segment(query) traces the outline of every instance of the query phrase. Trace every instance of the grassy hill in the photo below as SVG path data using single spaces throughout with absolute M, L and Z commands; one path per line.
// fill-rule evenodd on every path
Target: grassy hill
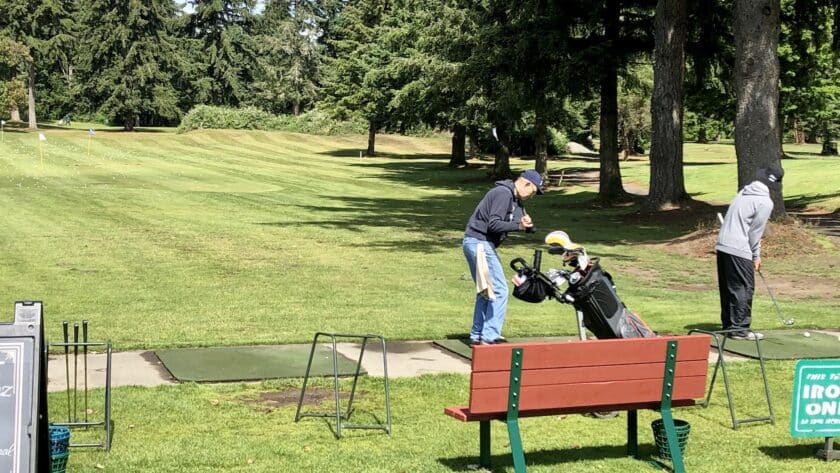
M 118 348 L 254 344 L 308 341 L 315 331 L 380 332 L 390 339 L 426 339 L 465 334 L 470 323 L 473 286 L 459 245 L 468 215 L 491 184 L 484 177 L 488 160 L 462 171 L 446 168 L 449 139 L 382 136 L 376 141 L 381 157 L 360 159 L 364 136 L 328 137 L 263 132 L 203 131 L 180 135 L 161 130 L 129 134 L 102 130 L 91 138 L 85 130 L 48 129 L 39 153 L 37 133 L 6 132 L 0 148 L 0 302 L 10 315 L 14 300 L 43 299 L 49 339 L 60 339 L 60 320 L 90 320 L 92 339 L 110 338 Z M 593 209 L 593 187 L 565 184 L 528 204 L 539 232 L 512 236 L 500 250 L 503 260 L 530 255 L 547 231 L 563 229 L 588 248 L 614 276 L 622 299 L 657 331 L 683 333 L 690 327 L 717 322 L 719 309 L 713 255 L 704 249 L 715 205 L 724 205 L 736 191 L 734 149 L 730 144 L 696 145 L 686 145 L 686 176 L 688 192 L 705 203 L 699 212 L 672 212 L 658 218 L 637 217 L 635 208 Z M 768 239 L 767 273 L 785 310 L 795 314 L 801 326 L 837 326 L 834 314 L 840 309 L 837 243 L 799 226 L 794 234 L 780 225 Z M 807 146 L 784 162 L 789 203 L 832 211 L 840 205 L 835 176 L 840 175 L 840 159 L 819 157 Z M 536 305 L 511 301 L 505 333 L 516 336 L 575 333 L 572 309 L 552 302 Z M 634 159 L 621 164 L 627 186 L 646 187 L 647 160 Z M 754 328 L 777 326 L 770 302 L 758 289 Z M 550 168 L 597 168 L 597 160 L 572 158 L 551 161 Z M 516 171 L 532 166 L 529 161 L 512 160 Z

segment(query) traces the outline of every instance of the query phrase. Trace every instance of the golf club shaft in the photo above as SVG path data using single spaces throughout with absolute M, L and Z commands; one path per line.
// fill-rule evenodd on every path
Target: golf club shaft
M 84 416 L 85 422 L 88 422 L 88 378 L 87 359 L 88 345 L 87 347 L 88 339 L 88 323 L 87 319 L 82 321 L 83 337 L 83 343 L 84 379 Z
M 760 277 L 770 297 L 773 304 L 778 317 L 781 322 L 785 325 L 793 325 L 788 320 L 784 318 L 779 308 L 775 298 L 760 268 L 759 267 L 758 272 Z
M 78 322 L 74 322 L 74 383 L 73 406 L 73 413 L 74 421 L 78 421 L 77 400 L 77 389 L 78 385 L 77 381 L 78 365 L 78 353 L 79 331 L 79 326 Z
M 68 321 L 62 321 L 63 332 L 63 336 L 65 356 L 66 380 L 67 404 L 68 416 L 67 421 L 71 423 L 70 398 L 70 389 L 69 366 L 69 334 Z

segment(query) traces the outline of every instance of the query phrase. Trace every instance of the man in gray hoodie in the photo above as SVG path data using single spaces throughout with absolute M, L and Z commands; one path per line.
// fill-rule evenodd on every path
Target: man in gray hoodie
M 742 188 L 730 204 L 719 233 L 716 246 L 717 269 L 721 308 L 721 321 L 724 330 L 733 329 L 744 329 L 730 334 L 731 339 L 763 339 L 762 333 L 749 331 L 751 323 L 751 308 L 755 285 L 755 271 L 761 267 L 761 240 L 768 220 L 773 209 L 773 203 L 770 197 L 770 190 L 780 190 L 784 171 L 776 164 L 758 170 L 756 180 Z

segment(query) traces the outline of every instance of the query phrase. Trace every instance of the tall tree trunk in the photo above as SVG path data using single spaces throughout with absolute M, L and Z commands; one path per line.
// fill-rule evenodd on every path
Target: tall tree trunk
M 37 129 L 37 123 L 35 105 L 35 76 L 34 65 L 30 62 L 28 72 L 28 127 L 31 129 Z
M 802 130 L 801 122 L 797 116 L 792 119 L 792 126 L 794 134 L 794 144 L 800 145 L 805 143 L 805 136 Z
M 478 133 L 478 129 L 471 125 L 468 129 L 467 133 L 469 140 L 469 157 L 474 158 L 478 156 L 479 152 Z
M 735 78 L 736 94 L 735 143 L 738 166 L 738 189 L 754 180 L 757 169 L 773 164 L 779 165 L 781 157 L 778 110 L 779 98 L 779 64 L 777 52 L 780 30 L 780 0 L 736 0 L 734 33 L 735 45 Z M 771 190 L 771 197 L 774 203 L 773 219 L 786 215 L 782 192 Z
M 465 152 L 466 140 L 466 127 L 461 124 L 455 124 L 453 128 L 453 132 L 451 144 L 451 158 L 449 164 L 450 167 L 463 167 L 467 165 Z
M 684 183 L 683 160 L 683 97 L 685 66 L 684 55 L 687 24 L 687 0 L 658 0 L 655 16 L 654 34 L 655 38 L 654 67 L 654 85 L 651 103 L 651 120 L 650 179 L 648 196 L 643 206 L 647 211 L 656 211 L 669 206 L 679 206 L 688 199 Z
M 510 135 L 506 126 L 497 126 L 497 135 L 499 140 L 497 146 L 492 174 L 492 177 L 496 179 L 505 179 L 511 177 L 512 173 L 510 167 L 510 160 L 509 147 Z
M 132 114 L 126 114 L 123 120 L 124 124 L 124 130 L 132 132 L 134 130 L 136 122 L 136 117 Z
M 600 168 L 599 199 L 603 202 L 608 204 L 616 201 L 626 196 L 622 185 L 618 156 L 618 111 L 617 88 L 617 60 L 612 54 L 606 54 L 604 58 L 601 81 L 600 136 L 600 148 L 599 152 Z M 619 16 L 618 0 L 607 0 L 607 4 L 604 17 L 606 37 L 609 44 L 606 50 L 613 50 L 618 40 Z
M 300 114 L 300 103 L 296 101 L 293 104 L 293 115 L 295 116 L 299 116 Z
M 13 109 L 10 112 L 10 120 L 13 121 L 21 121 L 19 108 L 18 108 L 16 104 Z
M 543 118 L 543 113 L 539 108 L 536 112 L 535 121 L 535 170 L 544 177 L 547 175 L 547 162 L 548 158 L 547 149 L 547 139 L 548 131 L 547 126 Z
M 369 121 L 368 144 L 366 155 L 369 156 L 375 156 L 375 143 L 377 128 L 377 124 L 373 121 Z
M 698 130 L 697 142 L 703 144 L 709 143 L 708 142 L 707 132 L 706 130 L 702 125 Z

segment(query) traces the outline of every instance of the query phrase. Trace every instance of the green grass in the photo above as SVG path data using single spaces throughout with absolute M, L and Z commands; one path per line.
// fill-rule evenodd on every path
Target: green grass
M 116 425 L 113 450 L 108 454 L 93 450 L 72 450 L 69 471 L 80 472 L 112 471 L 198 472 L 237 471 L 260 472 L 291 471 L 356 472 L 437 472 L 464 471 L 478 460 L 478 424 L 458 422 L 442 414 L 445 406 L 466 404 L 469 380 L 463 375 L 429 375 L 416 378 L 391 379 L 393 434 L 390 438 L 381 431 L 345 430 L 342 440 L 333 438 L 332 423 L 323 419 L 307 418 L 294 422 L 296 396 L 300 388 L 300 380 L 257 384 L 203 385 L 191 384 L 153 388 L 116 388 L 113 409 Z M 823 444 L 820 438 L 793 439 L 788 435 L 794 362 L 767 362 L 777 424 L 746 424 L 733 431 L 722 384 L 718 385 L 709 408 L 675 409 L 675 417 L 689 421 L 691 428 L 685 459 L 688 472 L 813 472 L 840 471 L 840 463 L 819 461 L 812 453 Z M 577 415 L 522 419 L 521 430 L 529 472 L 648 471 L 647 463 L 624 456 L 626 441 L 626 413 L 606 421 Z M 731 363 L 728 367 L 739 418 L 767 416 L 758 363 Z M 362 423 L 384 420 L 381 378 L 362 378 L 353 420 Z M 505 425 L 496 421 L 492 426 L 492 461 L 495 472 L 513 472 Z M 655 453 L 650 424 L 658 415 L 647 410 L 639 413 L 640 455 L 649 461 Z M 260 395 L 287 391 L 295 400 L 284 408 L 259 402 Z M 54 393 L 50 399 L 53 416 L 62 417 L 63 393 Z M 330 402 L 306 404 L 304 412 L 329 412 Z M 314 386 L 329 391 L 330 383 L 319 380 Z
M 322 137 L 285 133 L 205 131 L 179 135 L 166 132 L 120 133 L 101 131 L 90 140 L 85 130 L 47 129 L 41 162 L 36 133 L 6 132 L 0 153 L 0 307 L 10 308 L 16 299 L 44 299 L 48 338 L 60 339 L 60 320 L 90 320 L 92 339 L 112 339 L 116 349 L 305 342 L 317 331 L 383 333 L 388 339 L 430 339 L 465 334 L 471 317 L 473 284 L 459 246 L 466 219 L 490 184 L 483 178 L 488 161 L 467 170 L 447 169 L 448 138 L 378 137 L 382 157 L 359 159 L 358 152 L 366 146 L 364 136 Z M 665 251 L 654 245 L 696 230 L 695 220 L 626 220 L 634 208 L 596 210 L 581 204 L 595 197 L 591 188 L 566 187 L 528 203 L 540 232 L 512 236 L 500 250 L 503 259 L 529 255 L 549 230 L 564 229 L 590 249 L 614 275 L 622 298 L 657 331 L 683 333 L 689 328 L 716 322 L 718 302 L 713 261 Z M 686 145 L 686 182 L 695 198 L 724 204 L 735 191 L 734 149 L 731 145 Z M 785 162 L 787 197 L 826 209 L 838 201 L 834 176 L 840 175 L 840 160 L 807 155 Z M 535 305 L 511 301 L 505 331 L 510 337 L 575 333 L 571 308 L 550 303 Z M 838 249 L 830 243 L 820 254 L 766 260 L 767 273 L 782 278 L 803 275 L 837 285 L 836 261 Z M 802 327 L 835 327 L 840 298 L 830 292 L 823 295 L 781 299 Z M 756 295 L 756 328 L 776 326 L 769 298 Z M 626 181 L 647 182 L 647 161 L 633 160 L 621 164 Z M 552 160 L 550 167 L 598 166 L 594 161 Z M 513 168 L 524 169 L 533 163 L 514 159 Z M 684 284 L 699 284 L 700 290 L 685 289 Z

